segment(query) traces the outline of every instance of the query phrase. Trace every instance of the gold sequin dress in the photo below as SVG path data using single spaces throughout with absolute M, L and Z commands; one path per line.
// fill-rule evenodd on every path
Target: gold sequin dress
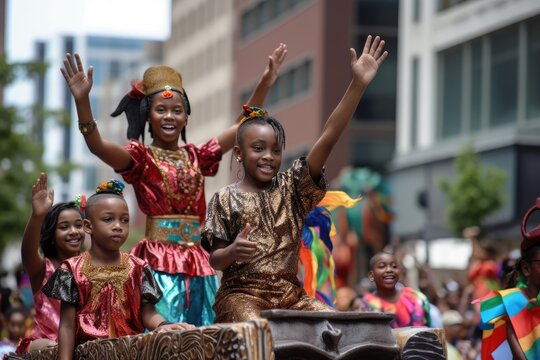
M 209 204 L 207 216 L 202 232 L 202 245 L 209 251 L 213 240 L 217 238 L 229 243 L 233 242 L 239 232 L 248 222 L 252 228 L 250 239 L 257 242 L 257 252 L 249 262 L 241 264 L 233 264 L 223 271 L 223 276 L 214 307 L 216 314 L 216 322 L 236 322 L 252 320 L 260 316 L 260 310 L 273 309 L 307 310 L 318 311 L 335 311 L 330 307 L 307 295 L 297 280 L 298 263 L 303 224 L 307 215 L 325 195 L 327 183 L 323 177 L 318 185 L 312 180 L 305 158 L 297 159 L 288 171 L 278 173 L 269 189 L 259 192 L 244 192 L 235 184 L 227 186 L 214 195 Z

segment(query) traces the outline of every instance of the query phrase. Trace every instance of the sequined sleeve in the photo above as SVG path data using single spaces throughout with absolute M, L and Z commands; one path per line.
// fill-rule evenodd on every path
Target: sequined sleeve
M 145 167 L 148 154 L 147 148 L 142 144 L 135 140 L 131 140 L 125 147 L 133 159 L 133 163 L 131 167 L 127 169 L 122 169 L 116 170 L 123 178 L 126 182 L 131 184 L 134 183 L 139 182 L 143 175 Z
M 210 201 L 208 206 L 206 219 L 201 232 L 201 243 L 204 249 L 209 252 L 211 251 L 212 243 L 215 238 L 221 239 L 226 242 L 231 242 L 228 229 L 228 225 L 229 211 L 226 210 L 230 207 L 225 205 L 227 197 L 226 192 L 223 188 L 222 190 L 215 194 Z
M 142 296 L 142 304 L 150 303 L 155 304 L 160 300 L 162 296 L 162 292 L 159 286 L 155 280 L 153 276 L 151 268 L 146 264 L 143 269 L 142 280 L 142 290 L 141 288 Z
M 220 145 L 218 139 L 214 137 L 207 142 L 198 146 L 197 147 L 197 154 L 198 152 L 200 170 L 204 176 L 214 176 L 217 172 L 219 168 L 219 163 L 222 157 L 222 150 Z
M 42 292 L 49 297 L 73 304 L 77 304 L 79 300 L 79 296 L 77 284 L 71 271 L 62 267 L 58 267 L 49 280 L 42 289 Z
M 287 172 L 292 173 L 293 185 L 296 197 L 299 201 L 301 207 L 304 212 L 305 216 L 323 199 L 327 188 L 326 178 L 323 170 L 319 184 L 315 183 L 309 172 L 309 167 L 305 157 L 301 157 L 295 161 L 291 167 Z

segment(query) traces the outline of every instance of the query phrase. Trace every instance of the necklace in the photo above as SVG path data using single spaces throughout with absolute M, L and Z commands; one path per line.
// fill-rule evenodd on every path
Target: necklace
M 171 199 L 179 201 L 183 199 L 187 199 L 187 205 L 184 212 L 191 213 L 193 209 L 193 204 L 203 186 L 204 178 L 199 168 L 193 165 L 189 158 L 186 148 L 180 148 L 176 150 L 166 150 L 158 147 L 150 146 L 151 153 L 163 180 L 164 187 L 167 194 L 167 200 L 170 208 L 172 211 Z M 179 191 L 176 193 L 171 189 L 169 173 L 175 169 L 177 187 Z

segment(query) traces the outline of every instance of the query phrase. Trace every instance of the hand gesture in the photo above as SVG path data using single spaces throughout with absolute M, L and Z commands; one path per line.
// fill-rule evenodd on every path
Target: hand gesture
M 372 35 L 369 35 L 366 40 L 361 56 L 357 59 L 356 51 L 352 48 L 350 49 L 351 57 L 351 66 L 354 79 L 364 86 L 367 86 L 372 81 L 376 74 L 380 65 L 384 62 L 388 55 L 387 51 L 382 52 L 385 44 L 384 40 L 381 40 L 379 36 L 376 36 L 372 44 Z
M 64 77 L 75 100 L 78 100 L 88 96 L 90 92 L 93 82 L 93 67 L 90 66 L 86 75 L 79 54 L 75 53 L 76 65 L 71 55 L 67 52 L 64 62 L 64 67 L 60 69 Z
M 35 184 L 32 187 L 32 210 L 35 215 L 40 216 L 45 216 L 50 210 L 53 204 L 54 198 L 54 193 L 53 189 L 47 189 L 47 173 L 41 173 Z
M 272 86 L 276 80 L 278 76 L 280 68 L 287 54 L 287 44 L 281 43 L 273 52 L 268 58 L 269 60 L 265 70 L 263 73 L 262 80 L 268 87 Z
M 233 243 L 230 245 L 231 247 L 230 251 L 233 258 L 239 264 L 241 264 L 248 261 L 252 258 L 256 251 L 256 243 L 249 239 L 249 235 L 252 229 L 249 223 L 240 231 Z

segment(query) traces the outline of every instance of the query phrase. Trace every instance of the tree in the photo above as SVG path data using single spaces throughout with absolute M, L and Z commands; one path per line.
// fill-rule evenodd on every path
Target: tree
M 456 158 L 454 163 L 458 174 L 454 181 L 450 182 L 445 179 L 440 180 L 440 186 L 443 191 L 448 197 L 448 204 L 446 208 L 447 221 L 450 229 L 458 236 L 461 236 L 464 229 L 470 226 L 478 226 L 482 228 L 483 223 L 487 216 L 497 211 L 505 200 L 503 189 L 506 179 L 506 174 L 501 170 L 497 168 L 481 164 L 476 153 L 471 146 L 465 146 Z
M 19 239 L 22 234 L 27 218 L 30 213 L 31 200 L 31 188 L 40 171 L 44 170 L 42 159 L 42 148 L 23 132 L 27 124 L 20 117 L 18 111 L 15 107 L 7 107 L 0 103 L 0 153 L 0 250 L 4 248 L 7 243 Z M 44 64 L 38 63 L 30 63 L 8 64 L 4 56 L 0 56 L 0 86 L 5 87 L 14 81 L 20 75 L 31 77 L 44 71 Z

